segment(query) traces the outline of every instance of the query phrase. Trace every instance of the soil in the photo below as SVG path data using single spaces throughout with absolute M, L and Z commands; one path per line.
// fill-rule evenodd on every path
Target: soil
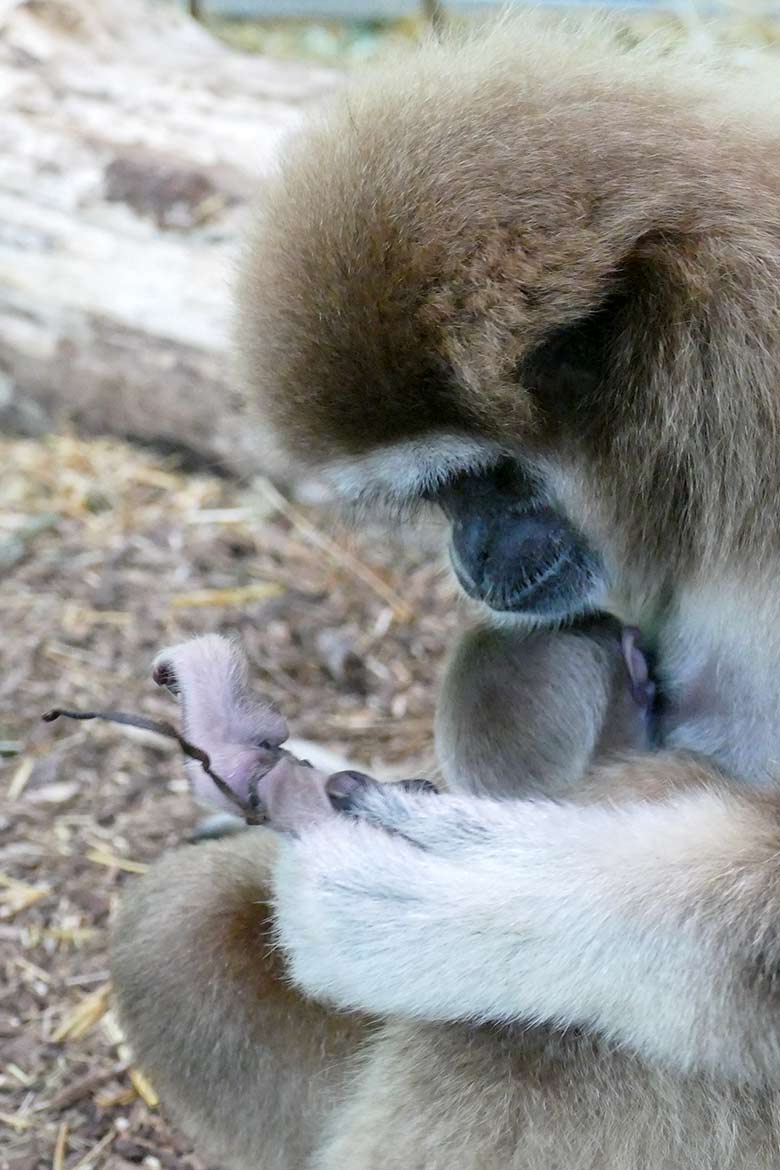
M 217 475 L 187 473 L 160 456 L 111 440 L 83 441 L 60 435 L 43 441 L 0 440 L 0 619 L 3 637 L 0 711 L 0 1170 L 124 1170 L 136 1166 L 205 1170 L 184 1138 L 168 1123 L 153 1088 L 133 1064 L 111 1006 L 108 947 L 111 919 L 123 888 L 163 851 L 187 839 L 202 814 L 191 802 L 177 748 L 151 734 L 97 723 L 42 723 L 39 716 L 51 706 L 117 708 L 175 721 L 176 702 L 150 682 L 149 663 L 159 648 L 194 634 L 215 630 L 240 636 L 252 663 L 258 690 L 279 704 L 296 735 L 315 741 L 377 776 L 433 775 L 431 736 L 434 687 L 450 632 L 461 621 L 432 523 L 403 542 L 381 528 L 360 537 L 334 525 L 328 507 L 288 503 L 265 479 L 244 485 Z

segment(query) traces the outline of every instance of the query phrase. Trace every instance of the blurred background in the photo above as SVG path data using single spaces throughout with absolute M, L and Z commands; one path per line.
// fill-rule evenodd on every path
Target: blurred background
M 176 752 L 159 737 L 97 724 L 41 725 L 40 714 L 52 705 L 129 710 L 172 720 L 176 707 L 150 684 L 149 663 L 158 648 L 196 633 L 217 630 L 242 637 L 259 689 L 280 704 L 296 733 L 381 776 L 433 774 L 431 727 L 434 690 L 449 634 L 461 618 L 445 573 L 436 530 L 421 528 L 409 537 L 334 528 L 322 484 L 296 481 L 271 461 L 264 438 L 231 378 L 228 340 L 233 259 L 251 201 L 259 200 L 282 138 L 348 75 L 442 27 L 486 18 L 489 5 L 435 0 L 89 0 L 0 0 L 0 950 L 0 1170 L 204 1169 L 183 1138 L 168 1125 L 153 1087 L 133 1065 L 111 1007 L 106 937 L 118 895 L 163 849 L 188 839 L 197 820 Z M 780 43 L 780 10 L 774 7 L 677 7 L 639 1 L 612 9 L 627 39 L 652 36 L 722 46 L 748 69 L 752 47 Z M 546 4 L 550 21 L 567 10 Z

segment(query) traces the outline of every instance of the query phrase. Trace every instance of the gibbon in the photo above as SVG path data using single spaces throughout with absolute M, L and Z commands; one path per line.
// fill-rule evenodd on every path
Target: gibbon
M 116 928 L 114 966 L 122 1017 L 141 1063 L 204 1153 L 237 1170 L 764 1170 L 780 1165 L 780 789 L 780 527 L 780 140 L 770 66 L 759 57 L 749 68 L 699 61 L 681 51 L 626 45 L 601 24 L 573 30 L 522 17 L 460 41 L 444 39 L 348 88 L 290 144 L 246 250 L 238 298 L 237 349 L 244 385 L 288 459 L 319 469 L 355 512 L 439 507 L 450 522 L 453 568 L 464 589 L 491 614 L 454 649 L 438 708 L 437 741 L 448 793 L 357 784 L 339 814 L 281 834 L 255 828 L 231 840 L 177 850 L 129 890 Z M 639 654 L 612 631 L 610 620 L 642 631 Z

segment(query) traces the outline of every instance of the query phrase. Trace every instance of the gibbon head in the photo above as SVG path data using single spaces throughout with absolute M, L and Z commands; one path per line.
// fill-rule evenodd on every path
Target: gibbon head
M 238 299 L 238 348 L 243 384 L 287 456 L 327 474 L 346 500 L 361 505 L 439 503 L 453 522 L 454 565 L 466 590 L 496 608 L 554 619 L 595 607 L 613 578 L 632 571 L 661 582 L 768 553 L 767 508 L 779 502 L 780 180 L 766 163 L 769 139 L 777 157 L 776 132 L 753 109 L 751 135 L 746 135 L 744 82 L 708 68 L 618 47 L 605 33 L 567 33 L 518 22 L 461 44 L 431 45 L 345 91 L 293 141 L 273 182 L 245 255 Z

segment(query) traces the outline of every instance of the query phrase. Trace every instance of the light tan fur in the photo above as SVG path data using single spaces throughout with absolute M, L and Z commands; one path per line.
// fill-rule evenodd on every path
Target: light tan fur
M 394 1023 L 321 1008 L 291 988 L 271 943 L 271 884 L 277 846 L 273 833 L 257 828 L 236 839 L 176 850 L 132 889 L 116 927 L 114 965 L 122 1015 L 139 1057 L 175 1117 L 197 1141 L 201 1152 L 236 1170 L 454 1170 L 770 1170 L 780 1152 L 780 1040 L 775 1022 L 780 945 L 774 925 L 780 912 L 780 797 L 745 795 L 702 762 L 662 755 L 596 766 L 569 798 L 600 811 L 593 825 L 576 817 L 576 804 L 527 801 L 500 807 L 513 846 L 514 897 L 522 907 L 524 885 L 532 898 L 528 928 L 551 932 L 539 953 L 540 995 L 557 981 L 550 963 L 561 966 L 562 986 L 551 991 L 576 1005 L 578 997 L 604 997 L 615 1017 L 589 1024 L 575 1007 L 571 1021 L 497 1025 Z M 481 895 L 479 858 L 456 855 L 469 812 L 458 808 L 438 847 L 456 859 L 467 900 L 489 923 L 501 880 L 492 872 Z M 479 677 L 473 634 L 447 690 L 453 720 Z M 506 758 L 513 737 L 522 757 L 524 726 L 477 730 L 474 752 Z M 414 887 L 414 852 L 394 860 L 374 853 L 371 862 L 402 897 Z M 506 692 L 519 694 L 525 669 L 517 636 L 504 632 Z M 499 979 L 487 932 L 479 941 L 478 979 L 489 989 Z M 397 986 L 425 956 L 410 929 L 409 956 L 383 978 Z M 420 930 L 435 933 L 444 895 L 434 887 Z M 313 924 L 328 947 L 340 944 L 324 917 L 337 908 L 320 905 Z M 548 769 L 560 794 L 568 774 L 563 753 Z M 457 907 L 461 895 L 454 871 L 444 873 Z M 522 876 L 524 828 L 528 839 L 530 872 Z M 480 776 L 505 784 L 504 774 L 487 766 Z M 493 643 L 490 682 L 496 679 L 498 652 Z M 291 884 L 293 900 L 306 892 Z M 552 705 L 548 722 L 561 716 Z
M 367 1032 L 363 1022 L 346 1014 L 336 1016 L 299 995 L 284 982 L 282 964 L 272 945 L 269 906 L 271 870 L 276 851 L 276 834 L 261 830 L 218 842 L 182 848 L 162 860 L 126 901 L 115 937 L 114 956 L 123 1010 L 146 1068 L 152 1070 L 167 1107 L 196 1138 L 200 1150 L 233 1166 L 283 1168 L 303 1166 L 327 1115 L 340 1097 L 339 1063 Z
M 432 45 L 350 90 L 291 147 L 244 264 L 238 334 L 245 384 L 287 452 L 324 470 L 353 503 L 407 505 L 454 472 L 479 469 L 507 453 L 539 475 L 548 499 L 587 535 L 608 569 L 607 610 L 650 634 L 665 695 L 659 753 L 606 762 L 615 723 L 611 666 L 599 643 L 575 646 L 568 632 L 534 644 L 510 628 L 472 636 L 456 651 L 439 720 L 441 760 L 457 793 L 436 798 L 372 789 L 357 820 L 340 819 L 280 843 L 273 863 L 264 831 L 171 856 L 131 891 L 116 931 L 115 973 L 123 1017 L 137 1052 L 167 1099 L 207 1148 L 237 1170 L 767 1170 L 780 1162 L 780 814 L 776 769 L 780 754 L 780 443 L 780 132 L 763 62 L 741 71 L 647 48 L 626 49 L 602 27 L 571 34 L 523 19 L 463 44 Z M 478 721 L 480 684 L 501 690 L 519 710 Z M 276 937 L 294 993 L 266 952 L 271 886 Z M 560 735 L 573 687 L 579 736 Z M 528 698 L 547 687 L 560 698 L 546 709 Z

